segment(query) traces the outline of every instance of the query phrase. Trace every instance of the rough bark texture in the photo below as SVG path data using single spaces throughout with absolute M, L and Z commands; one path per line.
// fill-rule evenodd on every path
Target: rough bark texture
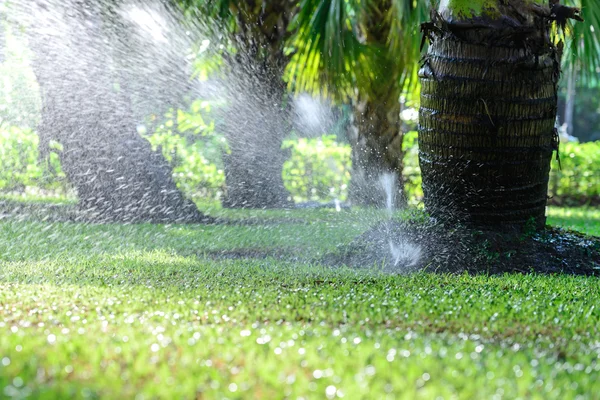
M 366 101 L 355 106 L 354 117 L 354 128 L 349 137 L 352 149 L 352 176 L 349 191 L 349 200 L 354 204 L 373 206 L 381 206 L 385 204 L 385 195 L 379 182 L 380 175 L 387 173 L 392 173 L 396 175 L 397 181 L 396 188 L 398 192 L 395 198 L 398 206 L 404 203 L 404 197 L 401 192 L 403 187 L 402 172 L 403 168 L 402 135 L 400 129 L 400 104 L 397 98 L 390 98 L 389 101 Z
M 161 153 L 152 151 L 150 143 L 138 134 L 126 93 L 115 90 L 119 75 L 110 69 L 115 66 L 103 33 L 103 20 L 99 8 L 84 2 L 74 1 L 70 6 L 42 4 L 38 10 L 46 15 L 33 30 L 30 42 L 35 54 L 34 69 L 41 89 L 43 102 L 42 121 L 39 127 L 40 147 L 43 154 L 51 140 L 59 142 L 63 148 L 59 153 L 63 169 L 67 177 L 76 190 L 79 200 L 78 205 L 85 219 L 102 222 L 199 222 L 205 219 L 192 202 L 184 198 L 172 179 L 170 168 Z
M 449 22 L 448 15 L 433 14 L 434 22 L 423 25 L 432 42 L 419 73 L 422 85 L 419 134 L 419 154 L 426 208 L 431 214 L 442 220 L 460 221 L 482 226 L 521 225 L 533 220 L 537 227 L 544 227 L 550 164 L 553 150 L 557 147 L 555 124 L 557 105 L 557 86 L 560 69 L 560 51 L 549 39 L 549 17 L 530 12 L 521 8 L 522 12 L 531 17 L 525 21 L 507 11 L 499 17 L 457 22 Z

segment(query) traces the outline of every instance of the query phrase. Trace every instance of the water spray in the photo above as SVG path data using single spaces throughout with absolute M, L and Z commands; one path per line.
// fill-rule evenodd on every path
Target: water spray
M 420 246 L 408 242 L 404 236 L 393 235 L 392 223 L 396 192 L 396 187 L 397 177 L 395 173 L 385 173 L 380 176 L 379 181 L 385 194 L 386 200 L 386 208 L 388 219 L 386 226 L 386 230 L 388 238 L 389 249 L 393 262 L 394 267 L 401 265 L 405 267 L 412 267 L 416 265 L 421 258 L 422 250 Z

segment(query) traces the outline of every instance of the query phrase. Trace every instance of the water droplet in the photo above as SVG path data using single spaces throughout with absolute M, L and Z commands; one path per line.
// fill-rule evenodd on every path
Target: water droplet
M 330 399 L 335 397 L 336 393 L 336 387 L 332 385 L 331 385 L 327 387 L 325 393 L 326 391 L 326 397 Z

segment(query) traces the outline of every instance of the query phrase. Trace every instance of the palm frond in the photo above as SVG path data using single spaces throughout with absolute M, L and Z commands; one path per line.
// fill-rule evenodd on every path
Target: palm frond
M 587 83 L 593 83 L 598 84 L 600 73 L 600 7 L 597 3 L 597 0 L 571 0 L 564 2 L 571 6 L 580 7 L 584 22 L 577 22 L 572 25 L 567 40 L 564 59 L 565 63 L 573 66 L 577 65 L 580 69 L 580 77 Z
M 372 73 L 370 69 L 374 58 L 371 50 L 361 39 L 360 17 L 363 5 L 357 0 L 302 0 L 298 12 L 291 23 L 291 30 L 295 32 L 291 41 L 292 55 L 286 71 L 286 78 L 289 88 L 295 92 L 308 92 L 319 95 L 330 94 L 341 99 L 351 97 L 355 84 Z
M 432 2 L 427 0 L 392 0 L 390 9 L 387 17 L 389 21 L 390 29 L 388 43 L 390 56 L 402 65 L 402 71 L 399 77 L 402 86 L 406 88 L 413 88 L 417 81 L 417 76 L 418 62 L 421 56 L 421 41 L 420 24 L 429 20 L 429 12 L 432 6 L 434 6 Z

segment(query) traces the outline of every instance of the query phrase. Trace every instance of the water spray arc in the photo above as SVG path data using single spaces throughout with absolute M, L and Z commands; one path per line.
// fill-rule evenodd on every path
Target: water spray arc
M 379 182 L 385 194 L 387 218 L 386 227 L 388 239 L 389 250 L 391 257 L 393 267 L 408 268 L 416 266 L 420 261 L 422 250 L 420 246 L 412 243 L 406 238 L 401 235 L 394 234 L 392 226 L 393 220 L 393 215 L 395 207 L 395 202 L 397 179 L 394 173 L 384 173 L 379 178 Z

